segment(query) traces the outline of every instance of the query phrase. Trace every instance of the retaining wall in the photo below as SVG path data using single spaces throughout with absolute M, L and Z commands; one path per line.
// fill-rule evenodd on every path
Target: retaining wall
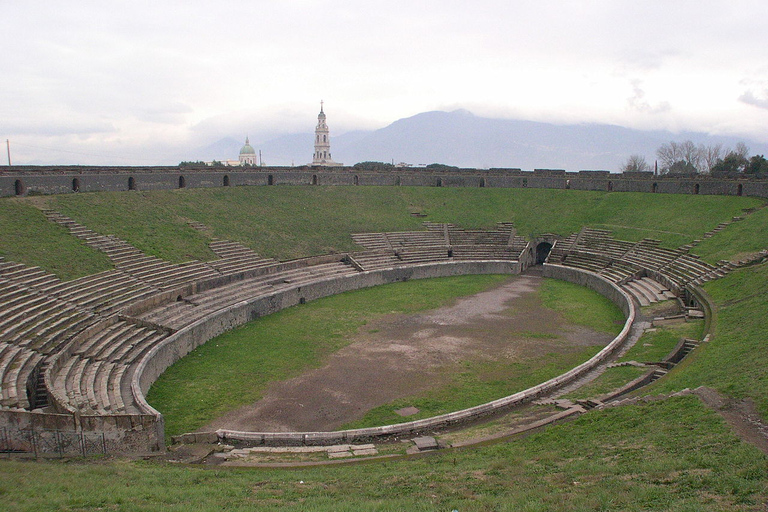
M 333 168 L 289 167 L 245 167 L 209 168 L 147 167 L 14 166 L 0 168 L 0 196 L 36 194 L 56 194 L 95 191 L 157 190 L 234 186 L 302 185 L 477 187 L 510 188 L 537 188 L 684 194 L 738 195 L 768 197 L 768 178 L 742 175 L 722 177 L 703 175 L 674 176 L 670 175 L 656 176 L 652 173 L 609 173 L 605 171 L 588 171 L 570 172 L 541 169 L 526 171 L 515 169 L 460 169 L 456 170 L 400 169 L 385 172 L 363 171 L 350 167 Z

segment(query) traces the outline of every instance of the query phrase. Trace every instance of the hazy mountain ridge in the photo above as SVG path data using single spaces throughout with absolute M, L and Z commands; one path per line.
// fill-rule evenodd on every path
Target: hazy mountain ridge
M 767 145 L 736 137 L 717 136 L 696 132 L 645 131 L 605 124 L 558 125 L 533 121 L 482 118 L 462 109 L 451 112 L 433 111 L 398 120 L 383 128 L 372 131 L 352 131 L 333 137 L 333 118 L 329 116 L 333 159 L 348 165 L 363 161 L 405 162 L 416 165 L 436 162 L 463 167 L 518 167 L 523 169 L 554 168 L 570 170 L 597 169 L 617 171 L 630 154 L 641 154 L 652 164 L 657 148 L 663 143 L 690 139 L 698 144 L 721 144 L 731 147 L 743 140 L 750 148 L 752 154 L 768 153 Z M 265 165 L 303 165 L 311 162 L 313 147 L 313 133 L 308 132 L 281 136 L 252 144 L 257 151 L 261 149 Z M 236 159 L 243 142 L 227 137 L 196 152 L 196 159 Z

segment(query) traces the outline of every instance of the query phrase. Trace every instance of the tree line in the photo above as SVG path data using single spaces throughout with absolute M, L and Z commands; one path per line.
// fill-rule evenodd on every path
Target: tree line
M 739 173 L 768 175 L 768 160 L 762 155 L 749 156 L 750 150 L 743 142 L 738 142 L 734 148 L 729 148 L 721 144 L 708 145 L 702 144 L 697 145 L 691 139 L 683 142 L 671 142 L 663 144 L 656 151 L 656 166 L 660 174 L 711 174 L 715 175 Z M 642 155 L 632 154 L 621 166 L 622 172 L 640 172 L 654 170 Z

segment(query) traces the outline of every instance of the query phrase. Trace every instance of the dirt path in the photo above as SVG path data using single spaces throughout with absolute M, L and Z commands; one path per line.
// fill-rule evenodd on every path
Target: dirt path
M 586 345 L 604 345 L 613 337 L 570 324 L 540 304 L 537 292 L 542 280 L 539 276 L 523 275 L 514 277 L 494 289 L 461 299 L 452 305 L 420 314 L 387 316 L 368 323 L 351 344 L 330 356 L 323 367 L 312 370 L 289 380 L 273 383 L 258 402 L 243 407 L 215 420 L 206 429 L 223 428 L 250 431 L 322 431 L 338 429 L 341 425 L 360 418 L 371 408 L 444 385 L 450 380 L 451 373 L 467 361 L 520 361 L 558 351 L 577 350 Z
M 700 387 L 693 391 L 705 404 L 720 414 L 731 427 L 735 434 L 743 440 L 757 447 L 764 453 L 768 455 L 768 425 L 762 421 L 752 400 L 735 400 L 719 393 L 714 389 L 706 387 Z

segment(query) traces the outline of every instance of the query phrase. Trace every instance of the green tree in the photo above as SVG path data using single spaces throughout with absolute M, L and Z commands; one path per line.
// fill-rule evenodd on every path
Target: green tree
M 745 172 L 751 174 L 768 174 L 768 160 L 762 155 L 754 155 L 749 161 L 746 167 Z
M 360 162 L 353 165 L 353 168 L 366 171 L 387 171 L 394 170 L 395 166 L 393 164 L 375 161 L 363 161 L 365 162 Z
M 712 174 L 724 174 L 744 172 L 746 168 L 750 163 L 745 156 L 740 153 L 735 151 L 730 151 L 723 159 L 718 161 L 711 169 Z

